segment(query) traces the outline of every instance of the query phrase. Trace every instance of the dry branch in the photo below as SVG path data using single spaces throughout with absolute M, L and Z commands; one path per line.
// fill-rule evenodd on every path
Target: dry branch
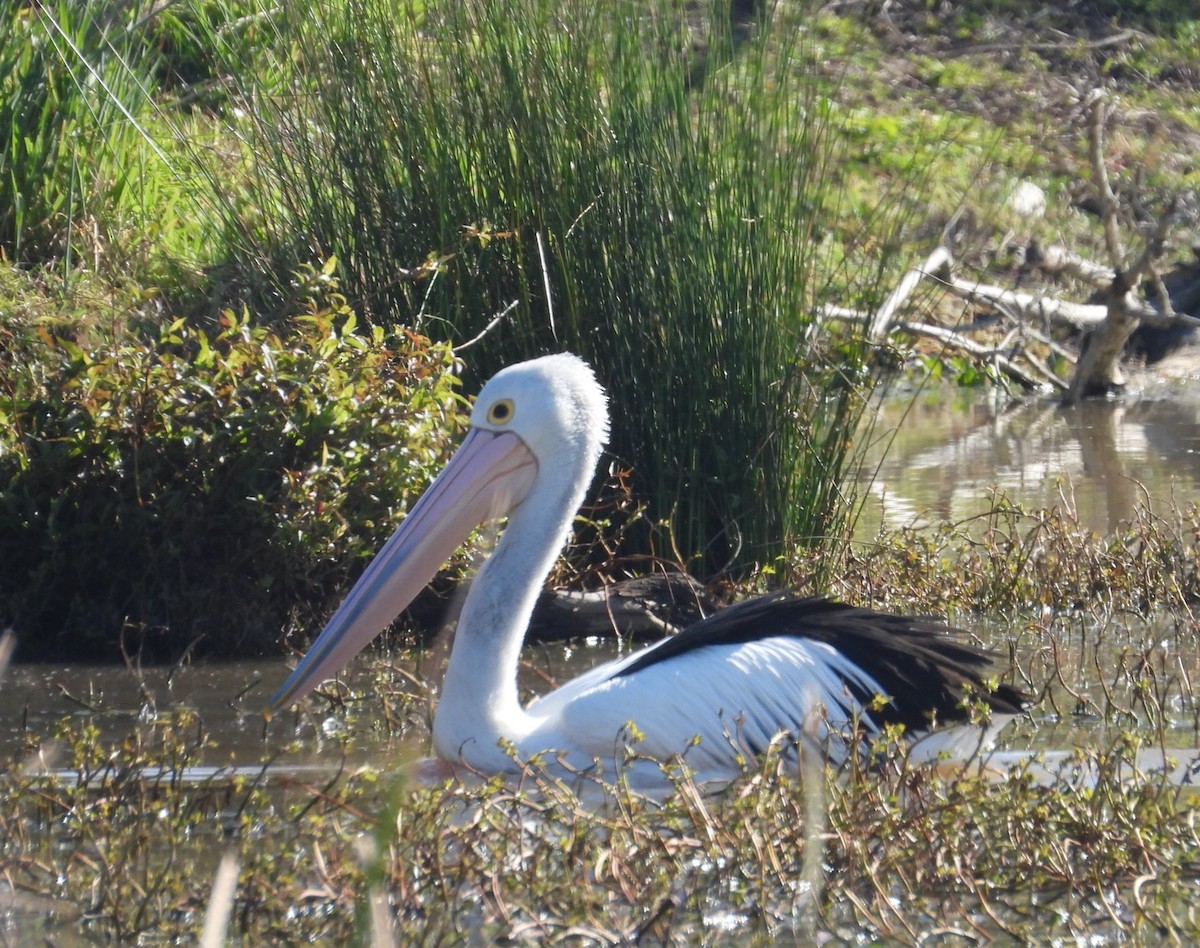
M 1079 303 L 1042 293 L 1023 292 L 953 276 L 953 256 L 947 247 L 938 245 L 922 265 L 907 272 L 875 313 L 863 313 L 839 307 L 826 307 L 828 318 L 863 323 L 868 338 L 879 342 L 894 330 L 934 339 L 949 347 L 992 362 L 999 371 L 1029 387 L 1051 386 L 1064 390 L 1066 403 L 1118 389 L 1124 382 L 1118 362 L 1131 335 L 1141 323 L 1160 328 L 1200 326 L 1200 318 L 1175 312 L 1159 268 L 1171 230 L 1180 216 L 1174 206 L 1169 207 L 1145 233 L 1142 252 L 1130 263 L 1122 240 L 1119 205 L 1106 169 L 1104 127 L 1109 112 L 1102 94 L 1094 93 L 1088 101 L 1088 138 L 1093 186 L 1101 209 L 1101 221 L 1110 264 L 1100 264 L 1058 244 L 1043 247 L 1032 241 L 1024 252 L 1021 274 L 1036 270 L 1054 276 L 1069 276 L 1096 289 L 1092 302 Z M 1015 328 L 999 345 L 989 346 L 971 340 L 965 334 L 982 326 L 948 328 L 896 318 L 921 280 L 933 276 L 947 291 L 971 303 L 984 304 L 1008 319 Z M 1081 351 L 1068 385 L 1025 345 L 1034 341 L 1063 356 L 1064 350 L 1034 327 L 1061 324 L 1086 333 Z M 1152 286 L 1155 305 L 1142 298 L 1136 290 L 1143 280 Z
M 1105 317 L 1106 309 L 1103 305 L 1081 304 L 1042 294 L 1025 293 L 975 281 L 954 278 L 946 284 L 946 289 L 968 302 L 981 303 L 1003 309 L 1009 314 L 1026 321 L 1037 322 L 1043 325 L 1054 322 L 1067 325 L 1075 329 L 1087 329 L 1099 325 Z
M 955 329 L 909 320 L 890 320 L 887 326 L 887 331 L 898 331 L 914 336 L 934 339 L 946 347 L 991 362 L 998 371 L 1028 389 L 1036 389 L 1048 384 L 1064 390 L 1066 384 L 1041 364 L 1035 366 L 1036 376 L 1022 368 L 1013 355 L 1020 354 L 1033 364 L 1027 353 L 1017 352 L 1010 345 L 987 346 L 972 340 L 965 329 Z M 868 313 L 843 307 L 825 306 L 822 311 L 826 318 L 838 321 L 871 325 L 879 313 Z M 917 268 L 906 274 L 906 280 L 917 274 L 918 280 L 910 280 L 906 295 L 910 294 L 920 277 L 929 275 L 922 268 Z
M 990 347 L 975 342 L 960 331 L 918 322 L 899 321 L 894 324 L 897 330 L 911 334 L 937 339 L 945 345 L 982 359 L 989 360 L 998 371 L 1028 389 L 1036 389 L 1047 383 L 1059 388 L 1066 388 L 1065 384 L 1052 373 L 1043 368 L 1047 375 L 1039 377 L 1028 372 L 1013 358 L 1012 348 L 1006 345 Z
M 952 256 L 946 247 L 940 245 L 931 253 L 922 266 L 908 271 L 897 286 L 872 317 L 868 327 L 868 338 L 873 341 L 878 341 L 886 336 L 896 312 L 907 300 L 922 278 L 933 274 L 952 263 Z
M 1093 182 L 1101 207 L 1102 225 L 1113 268 L 1113 277 L 1102 294 L 1106 310 L 1105 320 L 1087 336 L 1064 402 L 1074 404 L 1083 398 L 1108 394 L 1122 387 L 1125 381 L 1119 362 L 1127 342 L 1142 320 L 1142 303 L 1134 296 L 1138 283 L 1144 277 L 1161 289 L 1162 281 L 1156 265 L 1165 252 L 1168 237 L 1176 219 L 1175 207 L 1171 206 L 1161 215 L 1147 239 L 1140 255 L 1128 266 L 1119 226 L 1119 207 L 1109 181 L 1104 154 L 1104 126 L 1107 110 L 1102 94 L 1094 92 L 1090 101 L 1089 143 Z M 1165 315 L 1170 317 L 1170 304 L 1164 289 L 1161 295 Z
M 1106 288 L 1116 276 L 1112 267 L 1093 262 L 1066 248 L 1056 245 L 1043 248 L 1032 240 L 1024 254 L 1023 270 L 1036 269 L 1048 274 L 1070 276 L 1099 289 Z

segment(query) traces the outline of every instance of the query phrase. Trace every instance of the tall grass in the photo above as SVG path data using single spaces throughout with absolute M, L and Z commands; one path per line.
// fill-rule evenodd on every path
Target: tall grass
M 144 86 L 126 63 L 131 43 L 123 22 L 88 4 L 6 4 L 0 23 L 0 137 L 4 144 L 0 157 L 0 243 L 16 261 L 71 255 L 73 233 L 99 226 L 98 208 L 110 208 L 124 200 L 130 168 L 122 167 L 121 156 L 132 150 L 137 133 L 132 120 L 145 103 Z
M 226 222 L 237 213 L 237 180 L 228 169 L 238 162 L 237 141 L 214 116 L 228 104 L 226 66 L 252 71 L 264 63 L 257 40 L 274 32 L 257 28 L 267 14 L 257 12 L 258 0 L 199 0 L 186 4 L 95 4 L 39 2 L 0 4 L 0 256 L 26 268 L 59 263 L 68 279 L 83 270 L 98 271 L 119 281 L 155 285 L 168 270 L 225 259 Z M 260 83 L 269 82 L 270 69 L 260 69 Z
M 836 128 L 803 44 L 802 24 L 781 10 L 749 30 L 734 29 L 718 3 L 702 29 L 707 49 L 698 52 L 677 4 L 524 0 L 404 6 L 385 0 L 350 0 L 336 4 L 292 4 L 286 31 L 302 37 L 294 96 L 264 122 L 262 204 L 280 203 L 266 252 L 293 260 L 336 251 L 349 295 L 372 321 L 410 326 L 460 342 L 474 337 L 512 300 L 517 308 L 472 351 L 469 368 L 482 377 L 500 364 L 545 350 L 572 349 L 594 362 L 613 396 L 615 463 L 630 467 L 654 517 L 669 520 L 677 548 L 703 573 L 770 560 L 790 548 L 836 532 L 846 511 L 838 491 L 862 397 L 863 343 L 844 338 L 833 353 L 819 350 L 815 315 L 831 274 L 818 274 L 822 214 L 836 203 Z

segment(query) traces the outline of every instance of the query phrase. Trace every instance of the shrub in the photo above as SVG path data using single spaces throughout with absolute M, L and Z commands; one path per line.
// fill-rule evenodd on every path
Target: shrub
M 227 311 L 212 336 L 177 319 L 150 341 L 128 338 L 93 348 L 41 330 L 10 351 L 0 368 L 0 491 L 0 619 L 17 629 L 24 657 L 113 653 L 121 629 L 137 629 L 152 656 L 176 655 L 192 645 L 222 654 L 253 651 L 275 643 L 290 622 L 310 620 L 349 573 L 390 531 L 407 504 L 444 460 L 446 434 L 454 429 L 460 408 L 452 352 L 414 333 L 356 332 L 355 319 L 330 284 L 331 264 L 302 274 L 313 301 L 286 332 L 271 331 Z

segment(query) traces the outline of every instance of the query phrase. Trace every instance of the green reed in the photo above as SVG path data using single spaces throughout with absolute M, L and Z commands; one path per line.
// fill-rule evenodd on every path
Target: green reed
M 676 548 L 702 574 L 769 560 L 784 550 L 837 532 L 846 509 L 837 487 L 846 473 L 850 433 L 863 406 L 865 345 L 856 337 L 832 338 L 816 314 L 832 280 L 852 285 L 855 266 L 822 267 L 822 219 L 837 203 L 835 111 L 820 93 L 799 23 L 780 10 L 761 22 L 731 23 L 728 12 L 687 19 L 676 5 L 515 0 L 429 5 L 350 0 L 340 5 L 293 5 L 280 30 L 297 53 L 293 92 L 260 113 L 261 205 L 270 208 L 259 258 L 290 261 L 336 251 L 348 297 L 370 321 L 413 327 L 460 344 L 474 338 L 511 302 L 516 305 L 467 356 L 469 376 L 484 377 L 502 363 L 547 350 L 572 349 L 593 361 L 614 399 L 614 463 L 629 467 L 653 519 L 669 522 Z

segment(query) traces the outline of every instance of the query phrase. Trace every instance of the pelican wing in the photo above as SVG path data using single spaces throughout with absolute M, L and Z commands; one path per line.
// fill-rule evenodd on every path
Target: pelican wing
M 945 626 L 859 609 L 825 599 L 776 594 L 729 607 L 680 634 L 623 659 L 599 667 L 533 703 L 528 710 L 540 724 L 530 736 L 530 746 L 572 748 L 580 756 L 610 760 L 628 745 L 659 759 L 682 753 L 696 772 L 729 771 L 739 758 L 759 753 L 782 731 L 807 735 L 836 760 L 844 755 L 848 741 L 875 734 L 885 724 L 902 723 L 909 731 L 923 731 L 933 723 L 951 724 L 965 721 L 964 692 L 969 688 L 1002 716 L 1020 711 L 1026 697 L 1008 685 L 989 691 L 981 676 L 991 664 L 988 653 L 957 640 Z
M 715 645 L 734 645 L 778 637 L 826 644 L 836 650 L 858 674 L 847 676 L 846 683 L 860 703 L 874 702 L 879 695 L 890 699 L 879 706 L 876 718 L 882 724 L 901 724 L 910 729 L 923 728 L 934 722 L 955 723 L 970 717 L 962 702 L 968 691 L 985 701 L 996 713 L 1017 714 L 1028 704 L 1028 696 L 1006 684 L 991 690 L 983 681 L 993 666 L 993 654 L 962 641 L 963 632 L 937 622 L 873 611 L 822 597 L 798 597 L 782 591 L 748 600 L 722 611 L 639 654 L 616 672 L 627 677 L 692 651 Z M 870 683 L 873 693 L 859 687 L 860 679 Z

